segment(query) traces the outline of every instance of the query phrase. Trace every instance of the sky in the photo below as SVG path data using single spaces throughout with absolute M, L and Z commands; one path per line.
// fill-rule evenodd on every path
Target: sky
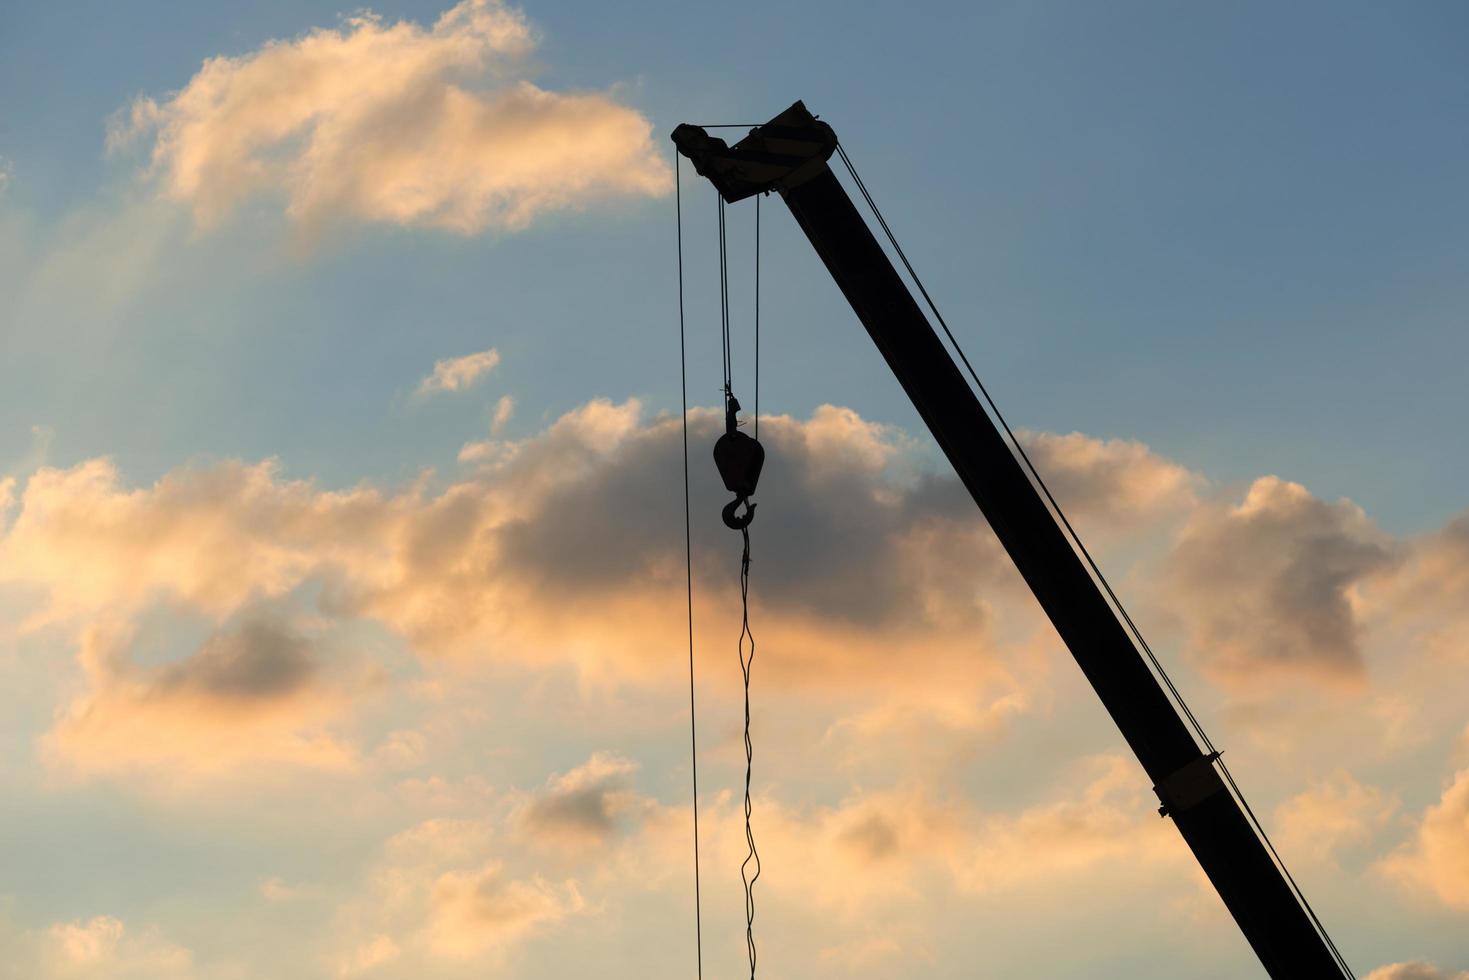
M 1300 3 L 638 4 L 439 2 L 34 4 L 0 0 L 0 811 L 0 979 L 694 977 L 696 964 L 674 188 L 681 187 L 687 318 L 703 969 L 710 978 L 745 976 L 738 539 L 717 520 L 725 496 L 707 454 L 722 427 L 715 199 L 667 141 L 677 123 L 759 123 L 798 99 L 833 125 L 980 373 L 1216 742 L 1357 976 L 1381 980 L 1469 979 L 1469 457 L 1462 375 L 1469 352 L 1469 129 L 1469 11 L 1459 4 Z M 753 828 L 762 860 L 755 929 L 761 977 L 1239 978 L 1263 975 L 1118 735 L 778 198 L 761 203 L 760 437 L 769 452 L 751 541 Z M 754 212 L 750 201 L 729 208 L 735 393 L 754 411 Z

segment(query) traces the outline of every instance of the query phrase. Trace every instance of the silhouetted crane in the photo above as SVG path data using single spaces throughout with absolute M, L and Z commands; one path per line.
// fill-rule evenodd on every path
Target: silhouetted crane
M 779 193 L 816 250 L 1154 784 L 1162 813 L 1173 821 L 1272 979 L 1281 980 L 1340 980 L 1351 972 L 1267 843 L 1208 740 L 1202 749 L 1142 656 L 1146 647 L 1098 572 L 1052 511 L 1043 495 L 995 425 L 827 162 L 840 149 L 835 132 L 798 102 L 730 147 L 699 126 L 681 125 L 671 134 L 676 146 L 729 204 L 767 191 Z M 890 239 L 889 229 L 853 170 L 857 185 Z

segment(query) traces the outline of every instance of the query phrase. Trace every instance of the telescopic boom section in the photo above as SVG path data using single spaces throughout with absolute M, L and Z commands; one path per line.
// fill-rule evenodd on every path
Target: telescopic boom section
M 1160 800 L 1271 977 L 1280 980 L 1342 980 L 1344 974 L 1214 766 L 1198 746 L 1116 615 L 827 163 L 838 143 L 834 131 L 799 102 L 731 147 L 698 127 L 681 124 L 671 136 L 680 150 L 730 203 L 762 192 L 779 192 L 1144 768 Z

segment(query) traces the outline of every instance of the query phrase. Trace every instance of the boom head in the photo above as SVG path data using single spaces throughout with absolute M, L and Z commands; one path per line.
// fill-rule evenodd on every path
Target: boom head
M 732 146 L 697 126 L 681 123 L 671 134 L 679 152 L 690 159 L 699 174 L 709 179 L 726 202 L 732 203 L 760 193 L 776 190 L 783 192 L 818 174 L 837 147 L 837 137 L 832 128 L 809 113 L 801 100 L 766 123 L 751 130 L 748 135 Z

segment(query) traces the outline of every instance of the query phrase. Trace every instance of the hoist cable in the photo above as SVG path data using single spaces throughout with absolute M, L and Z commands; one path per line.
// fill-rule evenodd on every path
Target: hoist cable
M 1254 828 L 1287 881 L 1299 903 L 1346 976 L 1355 980 L 1355 976 L 1301 889 L 1295 881 L 1213 743 L 1095 561 L 1028 455 L 980 378 L 899 243 L 842 145 L 838 143 L 836 149 L 851 178 L 881 227 L 889 243 L 905 268 L 991 411 L 1000 424 L 1035 483 L 1044 495 L 1074 545 L 1109 598 L 1111 602 L 1193 729 L 1218 764 L 1221 773 Z
M 732 394 L 732 354 L 730 337 L 728 272 L 725 203 L 723 197 L 716 191 L 717 210 L 718 252 L 720 272 L 721 326 L 721 341 L 725 408 L 727 413 L 729 400 Z
M 760 402 L 760 253 L 761 238 L 760 217 L 760 195 L 756 195 L 755 200 L 754 298 L 755 371 L 754 376 L 754 437 L 758 442 L 760 414 L 759 408 Z
M 678 292 L 683 474 L 688 644 L 691 767 L 693 794 L 692 808 L 693 824 L 697 978 L 702 979 L 702 938 L 697 765 L 698 760 L 695 697 L 694 625 L 692 563 L 686 351 L 685 328 L 680 171 L 682 165 L 679 156 L 675 151 Z
M 753 755 L 753 745 L 751 736 L 750 691 L 751 670 L 755 653 L 755 640 L 749 624 L 749 601 L 750 538 L 747 526 L 741 529 L 743 544 L 740 573 L 740 587 L 742 606 L 742 628 L 739 641 L 739 651 L 744 690 L 744 743 L 746 762 L 743 809 L 748 853 L 740 868 L 745 892 L 746 934 L 751 980 L 756 977 L 757 951 L 753 928 L 755 914 L 754 887 L 761 873 L 761 864 L 751 824 L 752 810 L 751 786 Z M 752 862 L 754 866 L 753 876 L 747 871 Z M 747 654 L 745 644 L 747 639 L 749 644 Z

